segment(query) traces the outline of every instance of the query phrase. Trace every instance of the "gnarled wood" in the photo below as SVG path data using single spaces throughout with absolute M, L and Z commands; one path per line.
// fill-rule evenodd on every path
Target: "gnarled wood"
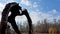
M 7 25 L 7 22 L 10 22 L 13 28 L 17 34 L 21 34 L 20 31 L 19 31 L 15 21 L 15 17 L 18 15 L 22 16 L 20 15 L 25 15 L 27 18 L 29 26 L 29 34 L 32 34 L 32 22 L 30 17 L 26 9 L 23 11 L 22 12 L 22 14 L 19 13 L 19 10 L 23 10 L 20 8 L 22 7 L 18 6 L 18 4 L 13 2 L 14 3 L 8 3 L 5 7 L 2 13 L 1 24 L 2 28 L 1 26 L 1 34 L 5 34 L 5 30 Z M 10 10 L 12 14 L 9 16 L 8 15 L 8 14 Z M 12 8 L 12 6 L 13 6 L 13 7 Z
M 11 7 L 6 5 L 2 13 L 1 24 L 1 34 L 5 34 L 5 30 L 7 25 L 8 16 L 9 10 L 7 10 Z

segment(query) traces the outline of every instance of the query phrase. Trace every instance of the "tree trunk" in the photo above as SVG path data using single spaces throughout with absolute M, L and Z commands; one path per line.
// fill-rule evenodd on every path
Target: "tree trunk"
M 9 10 L 8 11 L 9 7 L 5 7 L 2 13 L 1 24 L 1 34 L 5 34 L 5 30 L 7 25 L 8 16 Z

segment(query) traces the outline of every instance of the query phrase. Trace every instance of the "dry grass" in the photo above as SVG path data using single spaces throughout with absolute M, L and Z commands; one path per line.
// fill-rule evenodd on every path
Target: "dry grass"
M 40 33 L 35 32 L 35 33 L 32 34 L 49 34 L 47 33 Z M 23 33 L 21 34 L 29 34 L 25 32 Z

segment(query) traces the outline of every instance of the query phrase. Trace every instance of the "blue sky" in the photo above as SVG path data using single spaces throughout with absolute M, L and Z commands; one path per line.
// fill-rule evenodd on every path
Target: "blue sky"
M 0 16 L 1 14 L 1 13 L 5 5 L 10 2 L 15 2 L 19 3 L 19 5 L 25 9 L 27 9 L 31 18 L 33 22 L 34 23 L 35 23 L 40 20 L 46 19 L 50 21 L 53 21 L 53 19 L 58 19 L 56 20 L 60 19 L 59 16 L 60 18 L 60 0 L 0 0 Z M 18 16 L 16 17 L 16 21 L 20 21 L 18 22 L 22 21 L 22 22 L 27 20 L 25 16 L 24 15 L 22 16 Z

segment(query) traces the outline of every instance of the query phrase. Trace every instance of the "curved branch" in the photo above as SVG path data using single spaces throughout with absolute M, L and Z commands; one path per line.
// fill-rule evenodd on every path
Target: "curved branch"
M 29 27 L 29 34 L 32 34 L 32 22 L 27 10 L 25 9 L 26 10 L 22 11 L 23 15 L 25 15 L 28 21 Z

